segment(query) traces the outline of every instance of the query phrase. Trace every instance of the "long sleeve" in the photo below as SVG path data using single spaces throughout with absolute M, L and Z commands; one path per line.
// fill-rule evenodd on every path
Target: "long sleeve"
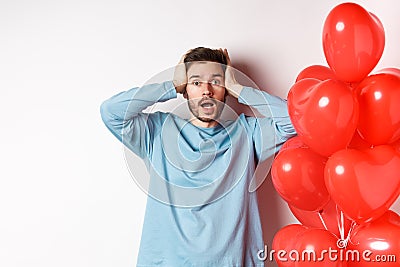
M 176 97 L 176 92 L 173 83 L 169 81 L 163 83 L 146 85 L 139 88 L 135 88 L 125 91 L 113 96 L 102 103 L 100 109 L 101 116 L 103 121 L 112 134 L 116 137 L 136 154 L 143 158 L 150 151 L 151 141 L 157 128 L 159 114 L 153 113 L 143 113 L 142 111 L 148 107 L 158 102 L 163 102 Z
M 281 144 L 290 138 L 296 135 L 296 132 L 292 124 L 288 113 L 286 101 L 276 96 L 274 96 L 262 91 L 248 87 L 244 87 L 238 99 L 239 102 L 249 106 L 262 116 L 251 119 L 254 123 L 254 130 L 253 135 L 257 153 L 261 159 L 270 156 L 271 153 L 267 153 L 263 156 L 261 155 L 263 152 L 272 150 L 274 145 L 279 149 Z

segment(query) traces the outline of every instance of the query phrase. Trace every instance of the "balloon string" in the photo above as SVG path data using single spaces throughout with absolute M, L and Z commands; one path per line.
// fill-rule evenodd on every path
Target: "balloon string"
M 323 226 L 324 226 L 325 230 L 329 230 L 328 229 L 326 225 L 320 212 L 318 212 L 318 215 Z
M 345 237 L 345 230 L 344 219 L 344 215 L 342 211 L 340 210 L 336 204 L 336 209 L 338 228 L 340 236 L 337 241 L 337 246 L 342 249 L 347 247 L 349 236 Z M 339 212 L 340 211 L 340 214 Z
M 343 241 L 345 238 L 345 232 L 344 234 L 345 230 L 344 219 L 344 215 L 342 211 L 340 211 L 340 218 L 338 227 L 339 229 L 340 237 Z M 338 210 L 338 208 L 336 205 L 336 209 Z
M 350 228 L 345 238 L 345 225 L 344 214 L 340 209 L 340 218 L 338 218 L 338 226 L 340 235 L 340 239 L 337 242 L 338 247 L 341 248 L 346 248 L 349 242 L 351 242 L 350 238 L 351 236 L 351 234 L 356 225 L 357 224 L 353 221 L 350 226 Z M 337 211 L 339 210 L 337 206 L 336 205 Z
M 346 240 L 347 242 L 351 242 L 350 237 L 352 232 L 356 226 L 357 225 L 355 221 L 354 220 L 351 224 L 349 231 L 347 235 Z

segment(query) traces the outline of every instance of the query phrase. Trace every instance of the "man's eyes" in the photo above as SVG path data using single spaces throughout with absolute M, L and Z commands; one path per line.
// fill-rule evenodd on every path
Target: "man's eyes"
M 218 80 L 214 79 L 215 80 L 211 80 L 210 82 L 208 82 L 209 83 L 212 85 L 219 85 L 222 83 Z M 198 81 L 193 81 L 192 84 L 196 86 L 201 86 L 202 84 L 207 82 Z
M 211 83 L 213 85 L 219 85 L 222 83 L 218 80 L 212 80 Z
M 202 82 L 200 81 L 193 81 L 192 84 L 196 86 L 201 86 Z

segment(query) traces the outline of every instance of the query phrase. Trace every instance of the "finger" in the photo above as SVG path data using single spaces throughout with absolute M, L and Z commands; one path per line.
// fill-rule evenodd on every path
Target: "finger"
M 231 65 L 231 61 L 227 50 L 226 47 L 223 51 L 224 54 L 227 60 L 227 65 L 230 66 Z
M 185 54 L 181 56 L 179 63 L 184 63 L 184 61 L 186 54 Z

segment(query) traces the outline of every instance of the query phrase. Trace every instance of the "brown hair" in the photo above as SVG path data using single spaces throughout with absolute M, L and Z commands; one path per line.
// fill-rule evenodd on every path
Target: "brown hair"
M 184 58 L 184 62 L 187 68 L 189 68 L 191 64 L 191 62 L 202 61 L 209 61 L 218 63 L 222 64 L 222 67 L 224 71 L 228 62 L 227 63 L 227 59 L 222 51 L 218 49 L 213 49 L 202 47 L 197 47 L 188 51 Z

